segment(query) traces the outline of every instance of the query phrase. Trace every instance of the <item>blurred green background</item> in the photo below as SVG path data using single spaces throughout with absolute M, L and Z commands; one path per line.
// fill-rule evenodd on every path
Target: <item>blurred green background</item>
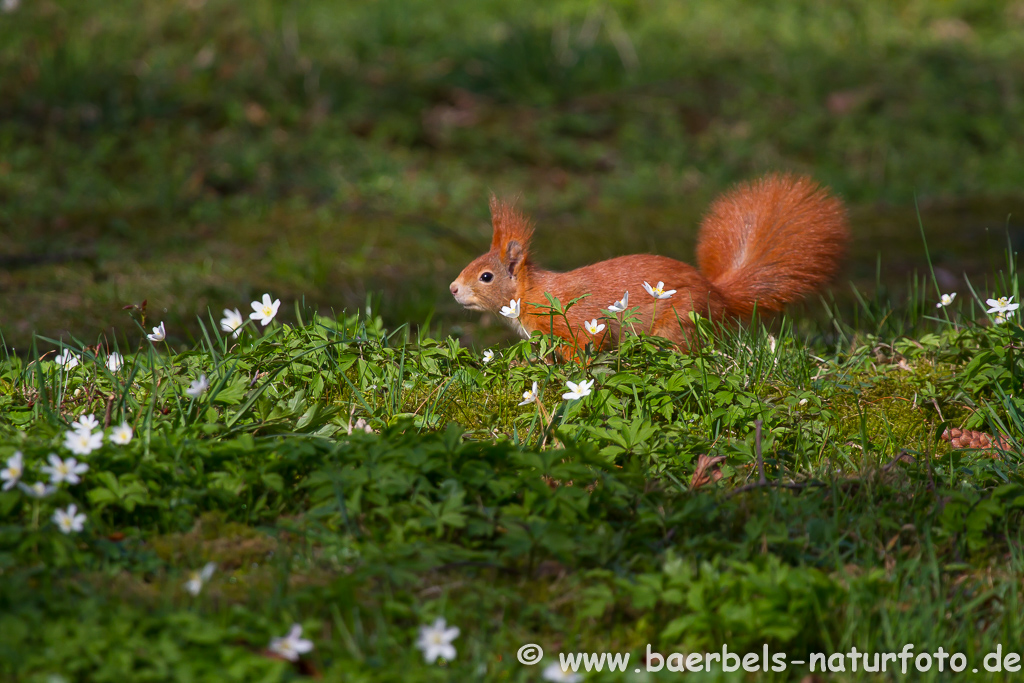
M 94 343 L 103 333 L 139 337 L 122 306 L 147 299 L 152 322 L 165 319 L 172 343 L 185 344 L 199 331 L 196 316 L 247 305 L 266 290 L 283 299 L 286 320 L 296 300 L 325 312 L 365 307 L 369 295 L 390 325 L 410 322 L 481 344 L 506 334 L 493 320 L 460 310 L 447 292 L 448 282 L 489 244 L 488 193 L 516 196 L 539 224 L 535 252 L 543 265 L 564 269 L 623 253 L 650 251 L 689 260 L 698 221 L 709 201 L 731 183 L 775 168 L 807 172 L 839 191 L 851 204 L 855 242 L 848 269 L 834 289 L 843 301 L 849 281 L 873 289 L 879 262 L 881 286 L 899 289 L 913 271 L 927 271 L 915 209 L 915 196 L 944 289 L 964 289 L 960 274 L 991 274 L 1002 262 L 1007 237 L 1019 239 L 1024 200 L 1024 2 L 993 1 L 623 0 L 613 2 L 458 0 L 270 1 L 172 0 L 5 0 L 0 16 L 0 325 L 6 344 L 24 352 L 33 332 Z

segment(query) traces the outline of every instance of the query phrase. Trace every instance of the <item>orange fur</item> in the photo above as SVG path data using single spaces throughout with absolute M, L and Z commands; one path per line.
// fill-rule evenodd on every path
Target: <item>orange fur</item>
M 598 348 L 609 347 L 619 338 L 618 323 L 603 311 L 629 291 L 629 308 L 638 307 L 640 322 L 635 329 L 671 339 L 682 349 L 688 348 L 693 327 L 688 314 L 693 311 L 714 320 L 749 317 L 754 309 L 772 311 L 824 286 L 837 270 L 849 239 L 842 203 L 807 177 L 773 174 L 731 190 L 713 203 L 702 223 L 696 251 L 700 270 L 671 258 L 646 254 L 618 257 L 561 274 L 539 268 L 530 259 L 529 244 L 533 231 L 531 222 L 511 205 L 491 197 L 493 236 L 490 251 L 471 262 L 449 287 L 457 300 L 469 309 L 496 313 L 512 299 L 521 300 L 521 315 L 513 322 L 525 336 L 535 331 L 551 332 L 578 347 L 592 340 Z M 569 310 L 566 320 L 541 308 L 547 304 L 546 292 L 565 304 L 578 297 L 588 295 Z M 642 286 L 643 281 L 677 291 L 671 298 L 655 301 Z M 607 327 L 594 338 L 584 329 L 584 322 L 596 319 Z
M 703 221 L 697 245 L 697 261 L 700 269 L 726 297 L 730 314 L 749 318 L 755 302 L 760 310 L 779 311 L 785 304 L 818 290 L 832 279 L 845 252 L 848 240 L 844 208 L 841 202 L 808 178 L 790 175 L 770 175 L 755 181 L 738 186 L 713 203 Z
M 531 222 L 512 205 L 502 201 L 492 194 L 490 201 L 490 207 L 492 218 L 492 250 L 500 250 L 504 248 L 512 241 L 517 241 L 524 245 L 528 245 L 532 237 L 534 229 Z

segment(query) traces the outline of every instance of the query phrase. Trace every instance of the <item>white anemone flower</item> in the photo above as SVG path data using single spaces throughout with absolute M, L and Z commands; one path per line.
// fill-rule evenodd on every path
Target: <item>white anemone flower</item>
M 500 311 L 503 316 L 513 319 L 520 317 L 521 307 L 521 299 L 509 300 L 509 305 L 501 307 Z
M 456 656 L 456 650 L 452 643 L 460 634 L 460 629 L 456 627 L 447 628 L 446 619 L 438 618 L 433 625 L 421 627 L 416 647 L 421 650 L 427 663 L 433 663 L 440 657 L 448 661 L 454 660 Z
M 71 370 L 79 365 L 79 356 L 68 349 L 64 348 L 55 358 L 55 361 L 65 370 Z
M 301 655 L 314 649 L 311 641 L 301 638 L 302 630 L 302 626 L 298 624 L 293 624 L 287 636 L 280 638 L 273 638 L 270 643 L 268 649 L 272 652 L 290 661 L 297 661 Z
M 1018 309 L 1020 305 L 1019 303 L 1012 303 L 1013 296 L 1008 297 L 1000 297 L 996 299 L 989 299 L 985 302 L 990 307 L 987 312 L 991 314 L 998 314 L 1005 318 Z
M 940 308 L 948 306 L 952 304 L 957 294 L 954 292 L 950 294 L 942 294 L 940 298 L 940 302 L 936 304 L 936 308 Z
M 65 439 L 63 446 L 74 454 L 84 456 L 89 454 L 102 446 L 103 438 L 102 432 L 91 433 L 87 431 L 79 430 L 71 430 L 66 432 Z
M 241 312 L 237 308 L 233 309 L 223 309 L 224 318 L 219 321 L 223 331 L 232 333 L 232 337 L 236 337 L 241 333 L 241 329 L 244 322 Z
M 210 561 L 201 570 L 191 572 L 188 580 L 185 584 L 186 589 L 192 596 L 198 596 L 204 586 L 211 578 L 217 567 L 216 563 Z
M 583 680 L 583 676 L 567 668 L 563 668 L 560 662 L 555 662 L 546 666 L 542 673 L 542 679 L 554 683 L 579 683 Z
M 584 322 L 584 326 L 587 332 L 593 335 L 597 335 L 607 327 L 604 323 L 599 324 L 596 318 L 592 320 Z
M 609 306 L 608 310 L 614 313 L 619 313 L 625 311 L 628 306 L 628 291 L 625 291 L 622 299 L 614 303 Z
M 567 380 L 566 384 L 570 391 L 562 395 L 562 398 L 566 400 L 573 400 L 580 399 L 591 394 L 591 389 L 594 383 L 595 380 L 583 381 L 578 384 Z
M 483 361 L 485 364 L 493 361 L 495 357 L 494 351 L 490 350 L 485 350 L 483 354 Z
M 71 423 L 72 430 L 90 433 L 99 426 L 99 421 L 96 419 L 94 414 L 91 413 L 87 415 L 84 414 L 77 420 Z
M 30 486 L 22 482 L 18 482 L 18 488 L 30 496 L 39 499 L 49 496 L 57 490 L 56 486 L 47 485 L 41 481 L 37 481 L 36 483 Z
M 152 328 L 152 334 L 147 335 L 147 338 L 152 342 L 160 342 L 165 340 L 166 336 L 166 332 L 164 322 L 160 322 L 159 326 Z
M 659 281 L 657 286 L 652 287 L 648 282 L 644 281 L 643 286 L 648 293 L 653 297 L 657 299 L 666 299 L 672 296 L 677 290 L 664 290 L 664 282 Z
M 1002 315 L 996 315 L 993 319 L 993 325 L 1001 325 L 1005 323 L 1007 319 Z
M 80 475 L 88 471 L 89 467 L 87 464 L 77 462 L 76 458 L 70 457 L 66 460 L 62 460 L 58 455 L 52 453 L 47 457 L 50 465 L 41 467 L 41 471 L 50 475 L 50 483 L 56 485 L 66 482 L 73 485 L 80 482 Z
M 526 405 L 533 402 L 537 400 L 538 388 L 538 384 L 535 380 L 532 385 L 532 389 L 525 392 L 522 394 L 524 400 L 517 405 L 521 406 Z
M 52 518 L 62 533 L 67 534 L 74 532 L 81 532 L 86 518 L 85 514 L 77 513 L 77 506 L 71 503 L 66 510 L 57 509 Z
M 0 479 L 4 482 L 2 486 L 2 490 L 7 491 L 14 487 L 19 481 L 24 472 L 23 456 L 20 451 L 15 451 L 14 454 L 7 459 L 5 468 L 0 471 Z
M 133 431 L 131 427 L 126 421 L 113 429 L 109 439 L 113 443 L 120 445 L 128 444 L 132 439 L 133 435 Z
M 249 315 L 250 319 L 257 320 L 265 327 L 273 320 L 277 313 L 280 306 L 280 298 L 272 301 L 269 293 L 265 293 L 262 298 L 262 301 L 254 301 L 250 303 L 254 311 Z
M 197 398 L 207 391 L 209 389 L 210 385 L 205 374 L 201 374 L 198 380 L 193 381 L 190 386 L 186 391 L 186 394 L 193 398 Z
M 124 359 L 122 355 L 116 352 L 108 354 L 106 361 L 106 367 L 112 372 L 116 372 L 124 365 Z

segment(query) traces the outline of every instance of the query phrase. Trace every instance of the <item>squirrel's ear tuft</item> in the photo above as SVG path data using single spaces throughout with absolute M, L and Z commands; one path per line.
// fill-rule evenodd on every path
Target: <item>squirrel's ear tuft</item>
M 491 250 L 497 252 L 503 264 L 509 267 L 511 273 L 514 265 L 522 263 L 527 258 L 529 244 L 533 231 L 533 227 L 530 221 L 510 203 L 501 200 L 492 194 L 490 201 L 493 231 Z M 509 263 L 509 259 L 515 252 L 516 264 Z M 515 243 L 514 249 L 511 243 Z

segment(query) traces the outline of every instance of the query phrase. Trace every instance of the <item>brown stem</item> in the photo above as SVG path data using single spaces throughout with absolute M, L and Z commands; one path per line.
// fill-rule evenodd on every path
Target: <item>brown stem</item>
M 762 430 L 762 419 L 755 420 L 755 438 L 756 460 L 759 473 L 759 485 L 764 486 L 768 484 L 765 472 L 762 454 L 762 446 L 761 442 Z

